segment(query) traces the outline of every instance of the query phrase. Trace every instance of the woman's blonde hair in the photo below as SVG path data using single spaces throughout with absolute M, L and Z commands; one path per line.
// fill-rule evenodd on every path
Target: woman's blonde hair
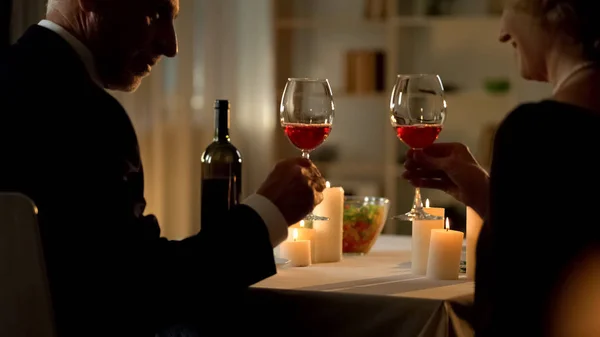
M 558 33 L 563 33 L 581 46 L 585 57 L 595 61 L 600 61 L 600 0 L 519 0 L 517 4 L 525 5 L 525 9 L 533 11 L 533 15 L 540 16 L 544 25 Z

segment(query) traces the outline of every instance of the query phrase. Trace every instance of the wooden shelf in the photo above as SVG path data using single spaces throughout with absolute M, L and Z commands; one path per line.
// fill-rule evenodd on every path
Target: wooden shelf
M 375 28 L 382 29 L 386 27 L 386 21 L 374 21 L 358 18 L 287 18 L 285 19 L 280 19 L 276 20 L 276 28 L 284 30 L 297 29 L 334 29 L 345 30 L 349 29 L 358 30 L 368 28 Z
M 390 95 L 391 95 L 391 91 L 374 92 L 348 92 L 344 89 L 338 89 L 332 88 L 332 91 L 334 99 L 389 99 Z M 283 94 L 283 89 L 276 89 L 276 94 L 277 102 L 280 102 Z
M 338 151 L 338 161 L 316 164 L 334 179 L 348 178 L 368 182 L 377 182 L 382 190 L 382 195 L 392 200 L 390 214 L 405 211 L 412 201 L 413 189 L 400 178 L 404 167 L 396 162 L 405 146 L 395 136 L 384 110 L 389 108 L 391 87 L 398 73 L 438 73 L 446 86 L 458 88 L 455 92 L 447 92 L 448 114 L 440 140 L 465 142 L 477 155 L 480 136 L 486 126 L 497 123 L 519 102 L 530 97 L 531 85 L 522 84 L 517 79 L 512 48 L 498 43 L 497 38 L 500 16 L 491 14 L 481 0 L 462 0 L 460 6 L 455 6 L 455 15 L 430 16 L 424 15 L 405 16 L 398 13 L 425 12 L 425 8 L 402 5 L 426 2 L 418 0 L 412 1 L 386 0 L 387 17 L 383 19 L 365 19 L 364 0 L 273 0 L 275 17 L 273 27 L 276 42 L 274 47 L 276 108 L 277 112 L 283 88 L 289 75 L 296 74 L 327 76 L 331 82 L 336 106 L 335 132 L 330 139 Z M 348 50 L 367 50 L 376 49 L 385 52 L 385 91 L 356 93 L 346 91 L 345 83 L 348 79 L 347 54 Z M 483 90 L 485 79 L 491 77 L 509 78 L 511 85 L 510 93 L 502 95 L 489 94 Z M 278 132 L 278 157 L 283 158 L 298 154 Z
M 340 98 L 341 99 L 389 99 L 391 93 L 385 92 L 375 92 L 355 93 L 351 93 L 343 91 L 333 91 L 334 99 Z
M 388 22 L 393 26 L 402 27 L 426 27 L 437 24 L 449 24 L 453 23 L 468 24 L 478 24 L 488 22 L 499 22 L 500 17 L 496 16 L 485 16 L 480 16 L 399 16 L 390 18 Z
M 277 19 L 275 25 L 277 29 L 287 30 L 300 29 L 326 29 L 349 30 L 359 30 L 369 28 L 375 28 L 382 29 L 390 26 L 395 27 L 427 27 L 437 24 L 450 24 L 454 22 L 463 24 L 468 23 L 475 24 L 485 22 L 499 22 L 500 17 L 491 15 L 487 16 L 397 16 L 379 20 L 370 20 L 352 17 L 353 18 L 285 18 Z

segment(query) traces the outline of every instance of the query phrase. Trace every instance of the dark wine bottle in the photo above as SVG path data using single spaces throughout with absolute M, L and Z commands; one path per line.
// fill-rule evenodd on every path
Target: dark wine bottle
M 212 226 L 219 226 L 229 210 L 240 202 L 240 198 L 242 186 L 242 158 L 240 152 L 231 142 L 229 133 L 230 111 L 230 104 L 228 100 L 216 100 L 214 108 L 215 118 L 215 131 L 213 141 L 205 150 L 201 159 L 201 229 L 204 230 Z

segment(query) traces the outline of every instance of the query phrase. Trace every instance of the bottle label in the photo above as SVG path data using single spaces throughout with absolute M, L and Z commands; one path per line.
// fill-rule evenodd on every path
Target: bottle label
M 213 163 L 203 167 L 201 186 L 201 228 L 206 228 L 210 226 L 219 226 L 229 210 L 240 203 L 241 189 L 241 177 L 233 171 L 232 165 L 219 163 Z

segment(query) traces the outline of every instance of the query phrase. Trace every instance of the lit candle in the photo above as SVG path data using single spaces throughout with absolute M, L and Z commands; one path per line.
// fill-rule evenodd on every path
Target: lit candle
M 304 220 L 301 220 L 301 221 L 294 224 L 288 227 L 291 228 L 299 228 L 304 227 Z M 291 233 L 290 231 L 289 237 L 290 241 L 292 238 Z
M 298 267 L 305 267 L 311 265 L 311 242 L 308 240 L 298 240 L 298 228 L 294 228 L 293 231 L 292 240 L 283 242 L 280 246 L 280 251 L 281 257 L 289 260 L 291 266 Z
M 482 218 L 471 208 L 467 206 L 466 215 L 466 275 L 468 279 L 473 280 L 475 279 L 476 257 L 476 250 L 478 238 L 480 233 L 483 222 Z
M 430 243 L 427 270 L 426 274 L 428 278 L 442 280 L 454 280 L 458 279 L 464 234 L 460 231 L 450 230 L 450 226 L 448 218 L 446 220 L 445 229 L 435 229 L 431 231 L 431 241 Z
M 416 220 L 412 222 L 412 232 L 411 255 L 411 270 L 414 275 L 426 275 L 427 267 L 428 263 L 429 249 L 431 237 L 431 231 L 434 229 L 444 229 L 444 223 L 443 218 L 445 215 L 445 208 L 435 208 L 429 207 L 429 198 L 426 201 L 426 212 L 435 215 L 441 216 L 443 220 Z
M 313 221 L 314 234 L 315 254 L 314 259 L 315 263 L 339 262 L 342 259 L 343 225 L 344 190 L 340 187 L 331 187 L 328 181 L 325 189 L 323 193 L 324 200 L 314 209 L 313 214 L 323 216 L 330 218 L 326 221 Z
M 430 200 L 428 199 L 426 199 L 425 206 L 425 212 L 430 214 L 433 215 L 439 216 L 443 218 L 444 218 L 445 214 L 445 210 L 444 208 L 434 207 L 430 207 Z
M 298 240 L 307 240 L 311 242 L 311 258 L 314 260 L 315 256 L 315 249 L 316 245 L 314 239 L 315 229 L 305 226 L 305 221 L 301 220 L 300 222 L 290 227 L 292 231 L 288 230 L 288 241 L 293 241 L 293 231 L 294 230 L 297 230 Z

